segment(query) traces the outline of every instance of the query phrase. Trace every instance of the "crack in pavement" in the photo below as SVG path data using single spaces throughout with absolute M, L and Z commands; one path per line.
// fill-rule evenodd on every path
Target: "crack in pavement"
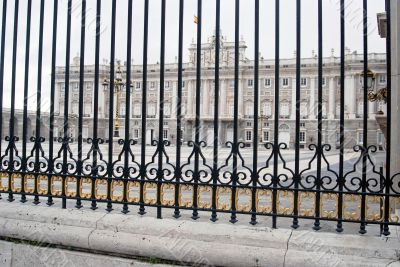
M 293 233 L 293 230 L 291 230 L 289 237 L 287 241 L 287 245 L 286 250 L 284 256 L 283 263 L 283 267 L 285 267 L 286 261 L 286 257 L 289 247 L 289 243 Z
M 88 233 L 87 242 L 88 248 L 90 248 L 90 237 L 95 230 L 97 230 L 98 226 L 98 222 L 103 219 L 107 214 L 108 216 L 108 213 L 106 213 L 102 216 L 97 220 L 96 220 L 95 224 L 95 228 L 91 230 L 89 234 Z

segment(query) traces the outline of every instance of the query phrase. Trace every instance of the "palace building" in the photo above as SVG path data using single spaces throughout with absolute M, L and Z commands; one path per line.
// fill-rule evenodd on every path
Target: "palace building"
M 295 117 L 296 61 L 295 57 L 280 60 L 280 81 L 274 80 L 275 60 L 260 58 L 259 77 L 259 143 L 273 141 L 274 107 L 279 104 L 279 141 L 287 144 L 289 148 L 294 148 L 295 132 Z M 346 147 L 350 148 L 363 142 L 363 113 L 364 107 L 363 90 L 360 79 L 363 68 L 363 55 L 346 49 L 345 66 L 345 125 Z M 339 143 L 340 89 L 340 58 L 335 56 L 332 49 L 331 55 L 323 58 L 323 101 L 322 105 L 323 125 L 323 142 L 336 147 Z M 318 73 L 317 55 L 313 54 L 312 58 L 302 58 L 301 63 L 300 144 L 303 148 L 317 141 L 317 129 Z M 234 89 L 234 42 L 229 42 L 221 37 L 220 65 L 219 142 L 222 146 L 228 141 L 233 139 Z M 254 104 L 254 61 L 246 58 L 246 44 L 242 39 L 240 43 L 239 74 L 239 102 L 238 106 L 239 122 L 239 139 L 250 146 L 253 142 Z M 201 127 L 200 136 L 209 146 L 213 146 L 214 118 L 214 69 L 215 37 L 210 37 L 207 43 L 202 44 L 201 102 Z M 183 116 L 182 131 L 183 143 L 194 139 L 194 131 L 196 92 L 196 44 L 192 43 L 189 48 L 189 60 L 183 64 L 182 111 Z M 176 143 L 177 75 L 178 65 L 174 63 L 165 65 L 164 138 Z M 149 144 L 152 139 L 158 138 L 159 106 L 159 92 L 160 64 L 149 64 L 147 76 L 147 135 L 146 140 Z M 141 131 L 143 75 L 141 65 L 132 65 L 131 107 L 130 114 L 130 138 L 141 141 Z M 85 66 L 83 138 L 92 137 L 94 105 L 94 65 Z M 99 121 L 99 137 L 108 139 L 109 107 L 109 87 L 103 85 L 103 79 L 109 79 L 109 64 L 100 64 L 100 70 L 98 115 Z M 368 102 L 368 143 L 376 145 L 382 150 L 384 137 L 375 120 L 375 114 L 385 112 L 385 103 Z M 65 86 L 65 67 L 56 67 L 56 100 L 55 107 L 58 129 L 54 135 L 62 136 Z M 79 57 L 75 57 L 70 68 L 70 80 L 69 115 L 73 118 L 78 117 L 79 85 Z M 378 89 L 386 87 L 386 54 L 372 53 L 368 55 L 369 68 L 377 75 L 375 85 Z M 124 136 L 125 104 L 125 88 L 116 92 L 114 107 L 118 109 L 113 116 L 118 116 L 120 138 Z M 70 119 L 70 137 L 75 139 L 78 133 L 77 119 Z M 280 102 L 274 103 L 275 83 L 279 83 Z M 28 124 L 34 124 L 34 114 L 30 114 Z M 125 76 L 125 63 L 120 66 L 122 75 Z M 28 125 L 29 130 L 35 128 Z

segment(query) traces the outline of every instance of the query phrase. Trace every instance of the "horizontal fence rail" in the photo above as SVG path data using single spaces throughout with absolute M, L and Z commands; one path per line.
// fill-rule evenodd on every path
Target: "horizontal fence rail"
M 179 218 L 182 210 L 191 210 L 193 219 L 199 218 L 199 212 L 210 212 L 212 221 L 217 221 L 219 213 L 230 213 L 230 223 L 236 223 L 239 214 L 248 214 L 252 225 L 256 224 L 259 216 L 271 216 L 274 229 L 278 226 L 278 217 L 291 218 L 293 228 L 298 228 L 300 219 L 313 220 L 313 229 L 320 230 L 322 221 L 334 221 L 338 232 L 343 231 L 343 223 L 358 223 L 362 234 L 366 233 L 366 224 L 379 225 L 383 234 L 389 236 L 389 225 L 400 225 L 395 209 L 400 201 L 400 174 L 394 174 L 390 164 L 391 142 L 391 53 L 390 24 L 387 25 L 386 54 L 381 64 L 386 68 L 387 101 L 386 105 L 387 123 L 386 152 L 380 152 L 369 136 L 371 124 L 377 125 L 369 116 L 371 95 L 368 44 L 369 22 L 367 14 L 368 0 L 363 0 L 363 32 L 361 114 L 357 121 L 362 129 L 359 142 L 349 151 L 347 129 L 350 120 L 346 106 L 347 91 L 346 12 L 346 0 L 341 0 L 337 20 L 340 24 L 340 57 L 336 59 L 338 74 L 337 140 L 334 147 L 326 141 L 325 88 L 334 84 L 325 80 L 324 35 L 324 1 L 317 0 L 318 50 L 315 62 L 316 94 L 304 96 L 302 45 L 302 0 L 295 0 L 296 18 L 296 47 L 294 81 L 292 90 L 294 134 L 293 145 L 281 140 L 286 128 L 281 125 L 287 120 L 282 104 L 283 61 L 280 57 L 282 9 L 280 0 L 275 0 L 275 27 L 275 58 L 269 66 L 271 79 L 263 79 L 262 68 L 267 68 L 260 55 L 260 0 L 254 0 L 254 60 L 246 63 L 241 59 L 243 44 L 240 38 L 241 21 L 240 0 L 231 1 L 234 7 L 232 60 L 224 64 L 224 39 L 221 34 L 221 0 L 209 1 L 213 3 L 215 30 L 211 44 L 210 62 L 206 68 L 202 30 L 205 7 L 202 0 L 196 0 L 197 12 L 194 18 L 196 37 L 192 46 L 192 65 L 184 62 L 184 22 L 186 1 L 178 0 L 178 17 L 177 62 L 173 65 L 166 63 L 166 26 L 168 1 L 160 0 L 160 26 L 159 60 L 156 65 L 148 64 L 152 33 L 149 28 L 151 6 L 149 0 L 142 0 L 143 34 L 135 37 L 133 28 L 138 19 L 134 17 L 135 1 L 97 0 L 10 1 L 2 0 L 0 71 L 0 153 L 0 193 L 10 201 L 28 202 L 54 204 L 60 199 L 62 208 L 73 202 L 78 209 L 89 203 L 93 210 L 104 204 L 109 212 L 120 204 L 124 214 L 137 205 L 142 216 L 150 206 L 156 208 L 159 219 L 166 208 L 173 209 L 173 217 Z M 315 138 L 304 147 L 304 114 L 302 102 L 305 97 L 315 99 L 316 117 L 312 126 L 316 132 Z M 243 116 L 243 70 L 241 64 L 246 66 L 252 90 L 249 117 Z M 143 41 L 141 66 L 132 64 L 135 38 Z M 46 52 L 50 55 L 50 84 L 44 83 L 45 72 L 43 59 Z M 264 87 L 270 87 L 271 110 L 264 109 Z M 229 86 L 232 99 L 232 112 L 226 117 L 226 90 Z M 87 15 L 89 2 L 94 8 L 94 28 L 90 29 Z M 116 50 L 126 49 L 126 57 L 122 66 L 116 56 Z M 79 61 L 71 57 L 71 48 L 79 42 Z M 100 64 L 101 49 L 109 51 L 109 62 Z M 385 156 L 385 165 L 379 166 L 375 159 L 376 153 Z M 19 96 L 16 84 L 23 77 L 23 95 Z M 390 22 L 390 1 L 385 0 L 387 19 Z M 43 97 L 49 98 L 49 109 L 43 112 Z M 109 17 L 102 14 L 105 2 L 110 8 Z M 222 137 L 223 130 L 232 133 L 228 140 Z M 104 34 L 106 20 L 110 29 L 110 36 Z M 356 155 L 351 162 L 347 159 L 346 152 Z M 33 7 L 40 18 L 32 21 Z M 73 24 L 80 24 L 78 34 L 73 31 Z M 126 13 L 121 27 L 120 10 Z M 19 25 L 23 20 L 24 32 L 20 35 Z M 32 49 L 37 50 L 37 58 L 31 58 Z M 11 57 L 10 68 L 6 63 L 8 53 Z M 20 63 L 17 56 L 22 53 L 24 61 Z M 119 42 L 121 34 L 125 36 L 124 43 Z M 94 42 L 94 47 L 88 46 L 88 39 Z M 80 8 L 80 18 L 73 13 Z M 22 63 L 25 72 L 17 71 Z M 33 80 L 36 84 L 36 91 L 32 92 Z M 24 109 L 17 109 L 20 100 Z M 25 43 L 19 41 L 23 34 Z M 293 153 L 286 149 L 293 146 Z M 86 64 L 93 59 L 94 65 Z M 175 70 L 171 76 L 170 67 Z

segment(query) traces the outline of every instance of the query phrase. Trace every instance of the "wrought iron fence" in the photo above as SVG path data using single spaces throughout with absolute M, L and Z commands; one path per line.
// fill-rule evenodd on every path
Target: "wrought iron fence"
M 160 47 L 158 139 L 150 140 L 156 151 L 147 159 L 146 133 L 147 119 L 149 23 L 149 0 L 144 0 L 144 22 L 142 78 L 141 142 L 130 138 L 130 119 L 124 119 L 124 138 L 113 139 L 119 132 L 119 116 L 108 115 L 108 139 L 100 138 L 98 125 L 99 93 L 102 84 L 109 90 L 109 114 L 115 114 L 114 92 L 125 90 L 125 118 L 131 118 L 132 39 L 133 1 L 127 0 L 127 56 L 124 71 L 115 63 L 117 0 L 112 0 L 111 21 L 111 37 L 101 40 L 102 25 L 101 0 L 96 0 L 96 20 L 93 111 L 92 122 L 93 136 L 83 139 L 84 102 L 86 19 L 86 0 L 79 1 L 82 12 L 81 19 L 79 89 L 77 153 L 72 150 L 69 129 L 71 125 L 70 86 L 72 0 L 68 0 L 66 37 L 64 106 L 61 117 L 55 112 L 57 47 L 59 35 L 58 24 L 59 11 L 58 0 L 52 1 L 52 24 L 50 110 L 45 115 L 41 110 L 42 92 L 43 38 L 45 11 L 45 0 L 40 0 L 39 19 L 35 135 L 28 137 L 28 98 L 31 40 L 32 0 L 27 1 L 23 119 L 23 134 L 18 136 L 15 128 L 17 63 L 19 0 L 14 0 L 14 14 L 7 14 L 7 0 L 3 0 L 0 65 L 0 118 L 3 125 L 3 97 L 5 90 L 4 81 L 7 17 L 13 16 L 11 88 L 9 133 L 5 133 L 6 147 L 1 150 L 1 167 L 0 192 L 13 202 L 15 195 L 20 195 L 20 202 L 26 202 L 31 195 L 36 205 L 45 198 L 48 205 L 54 205 L 53 198 L 62 199 L 62 209 L 67 207 L 67 200 L 76 202 L 76 208 L 81 208 L 84 202 L 91 201 L 91 208 L 96 210 L 98 203 L 107 203 L 107 211 L 111 211 L 114 204 L 121 204 L 123 213 L 128 213 L 131 205 L 139 206 L 139 214 L 145 214 L 146 207 L 155 207 L 160 219 L 164 208 L 174 209 L 174 217 L 179 218 L 181 210 L 192 210 L 192 219 L 198 219 L 200 210 L 211 212 L 211 221 L 216 221 L 218 213 L 231 213 L 231 223 L 237 222 L 237 214 L 249 214 L 251 224 L 257 224 L 257 216 L 272 216 L 272 227 L 277 227 L 277 217 L 293 218 L 292 228 L 298 228 L 300 219 L 314 220 L 314 230 L 320 229 L 320 220 L 337 221 L 337 232 L 343 231 L 343 222 L 360 223 L 360 233 L 365 233 L 367 224 L 380 224 L 384 235 L 389 235 L 389 225 L 399 225 L 399 218 L 393 214 L 395 205 L 400 199 L 399 174 L 392 175 L 390 163 L 391 100 L 391 55 L 390 24 L 387 25 L 387 132 L 386 168 L 378 168 L 371 157 L 378 149 L 368 144 L 368 85 L 363 90 L 363 143 L 353 148 L 360 155 L 349 171 L 345 170 L 345 38 L 346 0 L 340 0 L 340 130 L 338 171 L 332 168 L 326 154 L 332 147 L 323 143 L 323 33 L 323 0 L 318 0 L 318 99 L 318 134 L 316 142 L 307 148 L 313 153 L 305 169 L 301 167 L 300 130 L 302 115 L 300 110 L 301 46 L 301 0 L 296 1 L 296 97 L 294 168 L 289 167 L 282 150 L 286 148 L 286 143 L 279 143 L 280 115 L 272 118 L 274 130 L 273 141 L 264 143 L 262 152 L 268 157 L 263 163 L 259 157 L 259 128 L 260 108 L 259 61 L 260 13 L 259 0 L 254 0 L 254 99 L 252 161 L 248 164 L 242 154 L 245 144 L 239 140 L 239 35 L 239 0 L 235 0 L 234 100 L 233 129 L 233 141 L 226 144 L 231 149 L 221 165 L 219 126 L 220 83 L 214 83 L 214 99 L 212 160 L 206 159 L 203 152 L 206 145 L 200 135 L 201 124 L 202 52 L 202 23 L 203 5 L 201 0 L 197 0 L 196 23 L 197 27 L 195 105 L 195 136 L 187 145 L 190 149 L 188 156 L 182 155 L 182 126 L 185 118 L 182 110 L 183 88 L 183 36 L 184 0 L 179 0 L 178 70 L 177 75 L 175 160 L 166 151 L 172 145 L 164 136 L 164 111 L 166 0 L 161 0 L 161 40 Z M 221 11 L 220 0 L 215 0 L 215 52 L 214 81 L 220 81 L 220 27 Z M 280 0 L 275 0 L 275 82 L 280 80 Z M 363 0 L 363 24 L 364 38 L 363 83 L 368 84 L 368 31 L 367 0 Z M 110 42 L 109 77 L 102 83 L 103 72 L 100 68 L 100 46 L 102 42 Z M 63 120 L 62 136 L 56 138 L 55 119 Z M 274 85 L 274 103 L 280 103 L 279 82 Z M 45 117 L 50 123 L 47 140 L 41 122 Z M 387 20 L 390 21 L 390 1 L 386 1 Z M 279 105 L 274 105 L 274 114 L 280 114 Z M 90 145 L 90 150 L 84 153 L 83 145 Z M 27 144 L 33 142 L 30 152 Z M 17 147 L 22 146 L 22 152 Z

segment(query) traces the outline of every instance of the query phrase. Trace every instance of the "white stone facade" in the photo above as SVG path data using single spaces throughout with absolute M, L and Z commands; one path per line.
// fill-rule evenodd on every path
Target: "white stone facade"
M 363 55 L 346 50 L 345 87 L 345 120 L 346 146 L 350 147 L 362 142 L 363 90 L 360 81 L 360 74 L 363 69 Z M 334 146 L 338 144 L 340 104 L 340 58 L 335 56 L 332 50 L 330 56 L 324 57 L 322 98 L 323 128 L 323 142 Z M 318 89 L 317 54 L 301 60 L 301 131 L 300 142 L 302 147 L 316 142 Z M 233 138 L 234 62 L 234 43 L 222 38 L 220 57 L 220 114 L 219 143 L 223 144 Z M 296 107 L 295 94 L 296 75 L 295 58 L 280 60 L 280 73 L 279 90 L 280 94 L 279 139 L 293 148 L 295 137 L 295 111 Z M 254 80 L 254 61 L 245 57 L 246 45 L 242 40 L 240 44 L 239 97 L 239 139 L 251 146 L 254 136 L 253 130 Z M 201 103 L 201 138 L 209 145 L 213 145 L 214 93 L 214 38 L 210 37 L 207 43 L 202 45 Z M 259 85 L 260 99 L 259 108 L 261 128 L 258 135 L 263 142 L 273 141 L 274 102 L 275 82 L 274 76 L 275 70 L 274 60 L 260 58 Z M 189 62 L 184 63 L 182 98 L 183 126 L 183 142 L 194 140 L 194 129 L 196 94 L 196 44 L 191 44 Z M 164 138 L 176 143 L 177 68 L 177 64 L 166 64 L 165 69 Z M 148 64 L 147 85 L 147 142 L 154 138 L 158 138 L 159 96 L 160 64 Z M 141 128 L 143 76 L 141 65 L 132 65 L 131 107 L 130 114 L 130 137 L 140 141 Z M 83 138 L 92 136 L 94 81 L 94 65 L 88 65 L 85 69 L 84 115 Z M 108 138 L 109 94 L 108 89 L 102 86 L 103 79 L 109 78 L 109 65 L 101 64 L 100 69 L 98 116 L 99 114 L 99 137 Z M 368 103 L 368 137 L 368 143 L 380 146 L 384 143 L 383 136 L 376 124 L 374 114 L 379 110 L 385 111 L 384 104 Z M 70 71 L 70 91 L 69 114 L 75 117 L 78 113 L 79 83 L 79 58 L 75 58 Z M 376 85 L 378 89 L 386 86 L 386 54 L 370 53 L 369 58 L 369 67 L 376 75 Z M 56 113 L 62 116 L 64 108 L 64 77 L 65 67 L 58 67 L 56 77 Z M 125 102 L 125 92 L 120 92 L 119 97 L 120 137 L 124 132 Z M 77 137 L 77 126 L 74 120 L 71 124 L 71 137 Z M 62 122 L 58 131 L 62 132 Z M 123 74 L 126 67 L 122 66 Z

